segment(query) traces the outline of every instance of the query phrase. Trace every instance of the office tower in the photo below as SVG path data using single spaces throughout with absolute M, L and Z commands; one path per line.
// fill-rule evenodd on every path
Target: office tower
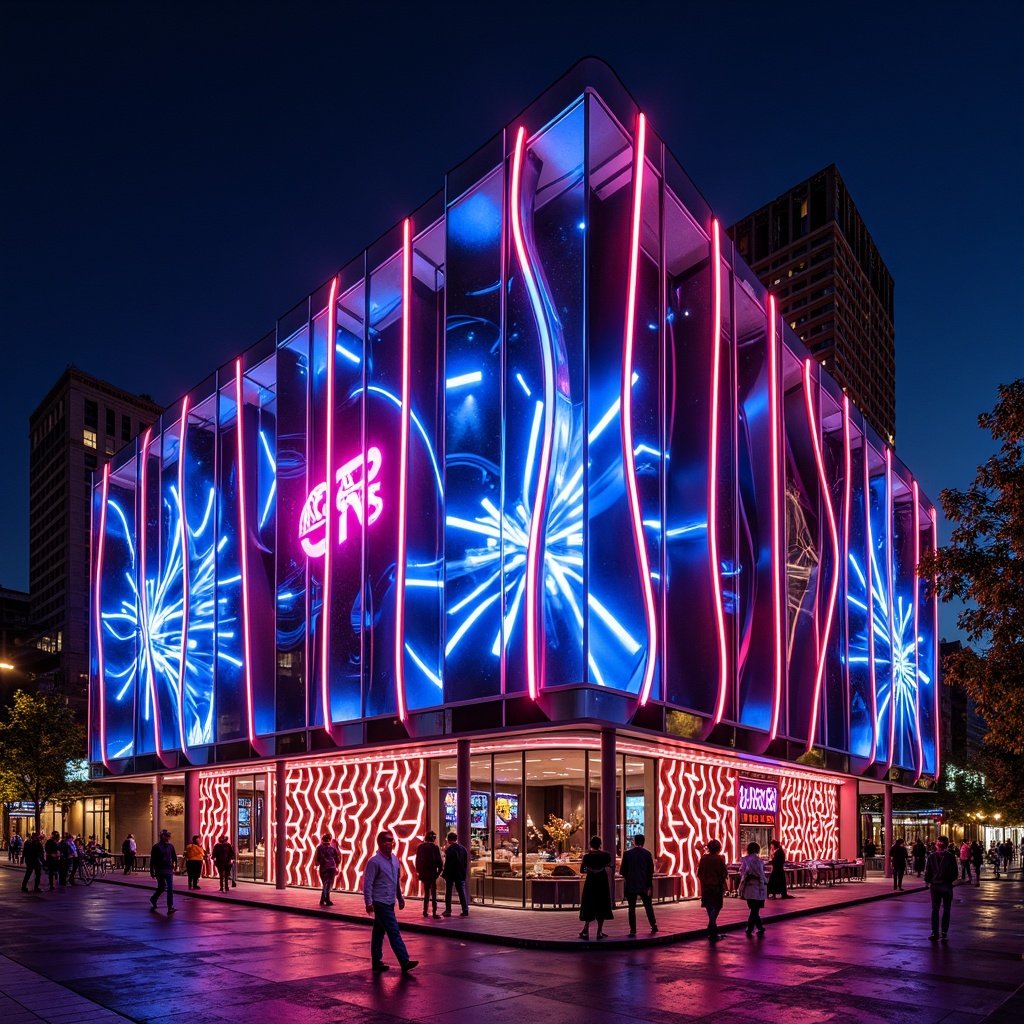
M 29 418 L 30 459 L 29 482 L 29 566 L 32 622 L 37 632 L 34 642 L 40 652 L 51 655 L 40 676 L 41 687 L 62 692 L 72 699 L 84 701 L 88 678 L 89 624 L 90 496 L 93 471 L 103 466 L 117 450 L 158 417 L 162 409 L 147 396 L 136 396 L 85 373 L 72 365 L 67 368 Z
M 896 427 L 895 376 L 894 283 L 835 165 L 831 165 L 726 229 L 741 254 L 768 289 L 776 296 L 783 318 L 849 396 L 883 440 L 894 444 Z

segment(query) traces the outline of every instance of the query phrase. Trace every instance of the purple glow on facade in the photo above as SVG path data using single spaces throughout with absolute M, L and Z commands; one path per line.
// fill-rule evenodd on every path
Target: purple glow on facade
M 180 435 L 178 459 L 178 489 L 180 536 L 182 565 L 182 597 L 181 646 L 178 679 L 178 719 L 181 750 L 188 755 L 188 746 L 184 723 L 190 593 L 190 577 L 189 536 L 186 516 L 185 489 L 186 441 L 190 395 L 184 396 L 180 425 Z
M 142 513 L 139 519 L 139 555 L 140 577 L 139 597 L 142 613 L 140 622 L 144 655 L 148 678 L 148 684 L 152 710 L 155 748 L 158 757 L 162 758 L 162 747 L 159 706 L 156 677 L 149 628 L 150 622 L 148 604 L 149 581 L 147 574 L 147 479 L 149 446 L 151 442 L 151 429 L 146 429 L 141 446 L 139 481 L 140 498 Z
M 893 596 L 895 572 L 894 574 L 892 531 L 893 523 L 892 450 L 886 446 L 885 453 L 886 466 L 885 479 L 886 522 L 885 532 L 888 614 L 888 627 L 889 633 L 888 648 L 890 655 L 888 706 L 889 712 L 889 740 L 886 765 L 886 773 L 891 768 L 894 758 L 896 722 L 896 693 L 897 685 L 895 660 L 893 654 L 896 648 L 896 639 L 894 635 L 895 614 Z
M 248 553 L 248 521 L 246 507 L 245 455 L 244 447 L 244 402 L 242 368 L 242 359 L 238 358 L 235 365 L 237 466 L 238 474 L 239 540 L 241 562 L 241 589 L 243 612 L 244 669 L 246 697 L 247 728 L 249 741 L 255 745 L 256 739 L 253 692 Z
M 779 360 L 776 300 L 774 295 L 768 295 L 768 332 L 770 379 L 769 383 L 770 393 L 769 397 L 771 428 L 772 476 L 772 591 L 774 638 L 773 665 L 773 703 L 769 739 L 774 740 L 777 735 L 781 712 L 784 677 L 785 626 L 783 590 L 785 576 L 784 539 L 781 533 L 782 512 L 780 488 L 781 478 L 781 414 L 779 398 Z
M 105 547 L 107 506 L 109 489 L 110 466 L 108 462 L 103 468 L 101 491 L 100 518 L 100 531 L 97 541 L 94 580 L 94 625 L 97 657 L 98 713 L 99 739 L 102 763 L 109 769 L 106 736 L 106 691 L 102 607 L 102 585 Z
M 402 384 L 401 407 L 398 529 L 395 583 L 395 630 L 394 647 L 396 698 L 399 720 L 404 722 L 406 718 L 405 671 L 405 597 L 407 562 L 407 507 L 410 406 L 410 334 L 412 266 L 411 220 L 405 219 L 403 227 L 402 328 Z
M 337 307 L 337 296 L 339 280 L 336 275 L 332 280 L 328 304 L 326 374 L 326 412 L 325 445 L 324 539 L 321 626 L 321 639 L 322 643 L 320 672 L 321 694 L 324 727 L 328 734 L 333 736 L 333 727 L 330 703 L 329 668 L 331 598 L 331 530 L 334 502 L 332 485 L 334 460 L 333 452 L 335 371 L 335 346 Z

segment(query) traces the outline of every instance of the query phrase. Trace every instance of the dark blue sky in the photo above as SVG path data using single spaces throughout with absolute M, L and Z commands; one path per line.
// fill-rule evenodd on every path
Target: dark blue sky
M 274 320 L 443 184 L 443 177 L 582 56 L 594 54 L 610 62 L 726 225 L 835 161 L 896 282 L 897 450 L 934 501 L 944 486 L 965 486 L 993 447 L 975 417 L 994 404 L 996 384 L 1024 374 L 1022 318 L 1024 225 L 1024 5 L 1017 0 L 985 3 L 733 3 L 351 4 L 40 3 L 0 11 L 0 138 L 0 331 L 4 385 L 0 434 L 9 461 L 0 502 L 0 584 L 27 590 L 28 417 L 67 363 L 166 404 L 273 327 Z M 942 633 L 953 635 L 952 614 L 943 611 Z

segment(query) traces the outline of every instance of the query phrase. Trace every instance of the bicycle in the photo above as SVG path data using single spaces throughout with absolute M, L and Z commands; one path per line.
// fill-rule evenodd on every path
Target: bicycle
M 90 886 L 97 876 L 105 873 L 106 867 L 103 857 L 95 854 L 89 854 L 82 858 L 79 870 L 79 876 L 85 885 Z

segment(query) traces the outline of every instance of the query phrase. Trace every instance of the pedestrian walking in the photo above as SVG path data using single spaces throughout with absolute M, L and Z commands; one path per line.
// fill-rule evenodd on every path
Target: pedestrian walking
M 17 864 L 21 863 L 22 852 L 24 843 L 20 834 L 14 833 L 10 839 L 9 848 L 9 859 L 11 863 Z
M 603 939 L 607 936 L 603 929 L 604 921 L 613 919 L 612 898 L 613 874 L 611 870 L 612 860 L 610 853 L 602 850 L 600 837 L 594 835 L 590 840 L 590 849 L 582 858 L 580 872 L 584 878 L 581 896 L 579 918 L 585 924 L 578 937 L 584 940 L 589 940 L 589 928 L 592 921 L 597 920 L 597 939 Z
M 127 875 L 134 871 L 137 851 L 137 845 L 133 834 L 130 832 L 122 844 L 122 851 L 124 874 Z
M 190 843 L 186 845 L 184 852 L 186 870 L 189 890 L 200 890 L 199 880 L 202 872 L 203 864 L 206 859 L 206 853 L 201 844 L 199 835 L 193 835 Z
M 771 872 L 768 877 L 767 886 L 768 898 L 791 899 L 795 898 L 788 893 L 785 872 L 786 853 L 778 840 L 771 840 L 770 844 L 771 858 Z
M 315 858 L 322 886 L 320 901 L 320 906 L 332 906 L 333 902 L 330 898 L 334 880 L 339 866 L 339 852 L 330 833 L 324 833 L 321 838 L 321 844 L 317 847 Z
M 27 892 L 30 879 L 34 876 L 34 892 L 41 892 L 41 872 L 45 855 L 44 848 L 41 838 L 41 833 L 34 833 L 29 834 L 22 851 L 23 861 L 26 868 L 21 888 L 23 892 Z
M 644 908 L 652 934 L 658 933 L 658 929 L 652 903 L 654 864 L 653 856 L 645 847 L 645 835 L 637 832 L 632 838 L 633 846 L 623 855 L 618 873 L 624 878 L 624 893 L 627 903 L 627 912 L 629 931 L 631 937 L 636 935 L 636 903 L 639 898 Z
M 976 886 L 980 885 L 980 878 L 984 857 L 984 850 L 980 842 L 976 840 L 971 844 L 971 862 L 974 872 L 974 883 Z
M 913 859 L 913 868 L 919 878 L 922 876 L 924 870 L 928 852 L 926 847 L 922 840 L 918 837 L 915 842 L 911 851 Z
M 432 903 L 433 918 L 439 919 L 437 897 L 437 880 L 443 869 L 443 861 L 441 852 L 436 842 L 436 832 L 431 830 L 426 833 L 424 841 L 417 848 L 415 856 L 415 865 L 418 878 L 423 888 L 423 917 L 428 917 L 428 903 Z
M 956 858 L 949 849 L 949 840 L 941 835 L 936 841 L 936 849 L 927 859 L 924 878 L 930 889 L 931 903 L 931 933 L 928 939 L 946 941 L 949 928 L 953 888 L 957 880 L 958 871 Z
M 959 853 L 960 865 L 960 880 L 971 883 L 971 846 L 965 839 L 961 845 Z
M 717 922 L 718 916 L 723 907 L 725 891 L 728 880 L 728 869 L 725 859 L 721 854 L 722 846 L 718 840 L 713 839 L 707 845 L 706 851 L 701 857 L 696 870 L 701 892 L 701 906 L 706 910 L 708 918 L 708 936 L 710 941 L 715 942 L 720 938 Z
M 155 912 L 161 894 L 166 892 L 167 906 L 167 913 L 172 915 L 175 911 L 173 904 L 173 883 L 174 871 L 177 861 L 177 853 L 170 840 L 172 835 L 165 829 L 159 832 L 159 842 L 152 847 L 150 858 L 150 873 L 157 883 L 157 888 L 150 900 L 151 907 Z
M 755 929 L 760 936 L 765 932 L 760 916 L 760 911 L 764 906 L 767 896 L 767 881 L 764 863 L 760 856 L 760 847 L 758 843 L 752 842 L 747 845 L 747 855 L 740 860 L 740 878 L 738 888 L 738 897 L 746 901 L 749 913 L 746 928 L 746 935 L 751 936 Z
M 53 831 L 50 838 L 46 840 L 44 847 L 45 857 L 45 865 L 49 881 L 49 890 L 53 891 L 55 887 L 55 882 L 59 882 L 63 886 L 61 879 L 61 861 L 60 832 Z
M 235 861 L 235 853 L 227 835 L 222 835 L 212 850 L 213 863 L 218 873 L 220 892 L 228 892 L 232 867 Z
M 892 872 L 894 891 L 903 891 L 903 881 L 906 870 L 909 854 L 903 839 L 899 837 L 890 850 L 890 860 Z
M 399 909 L 404 909 L 405 902 L 401 886 L 400 861 L 394 853 L 395 843 L 394 836 L 387 830 L 377 836 L 378 851 L 369 859 L 365 870 L 362 887 L 366 912 L 374 918 L 371 940 L 371 967 L 374 972 L 386 971 L 389 966 L 383 962 L 383 942 L 385 934 L 403 972 L 408 972 L 418 965 L 418 961 L 411 959 L 401 934 L 395 910 L 396 901 Z
M 454 832 L 448 832 L 446 839 L 447 843 L 444 853 L 444 861 L 442 875 L 446 882 L 444 918 L 451 916 L 453 890 L 457 892 L 461 908 L 460 916 L 468 916 L 469 912 L 467 887 L 468 867 L 469 860 L 466 848 L 458 842 L 458 835 Z

